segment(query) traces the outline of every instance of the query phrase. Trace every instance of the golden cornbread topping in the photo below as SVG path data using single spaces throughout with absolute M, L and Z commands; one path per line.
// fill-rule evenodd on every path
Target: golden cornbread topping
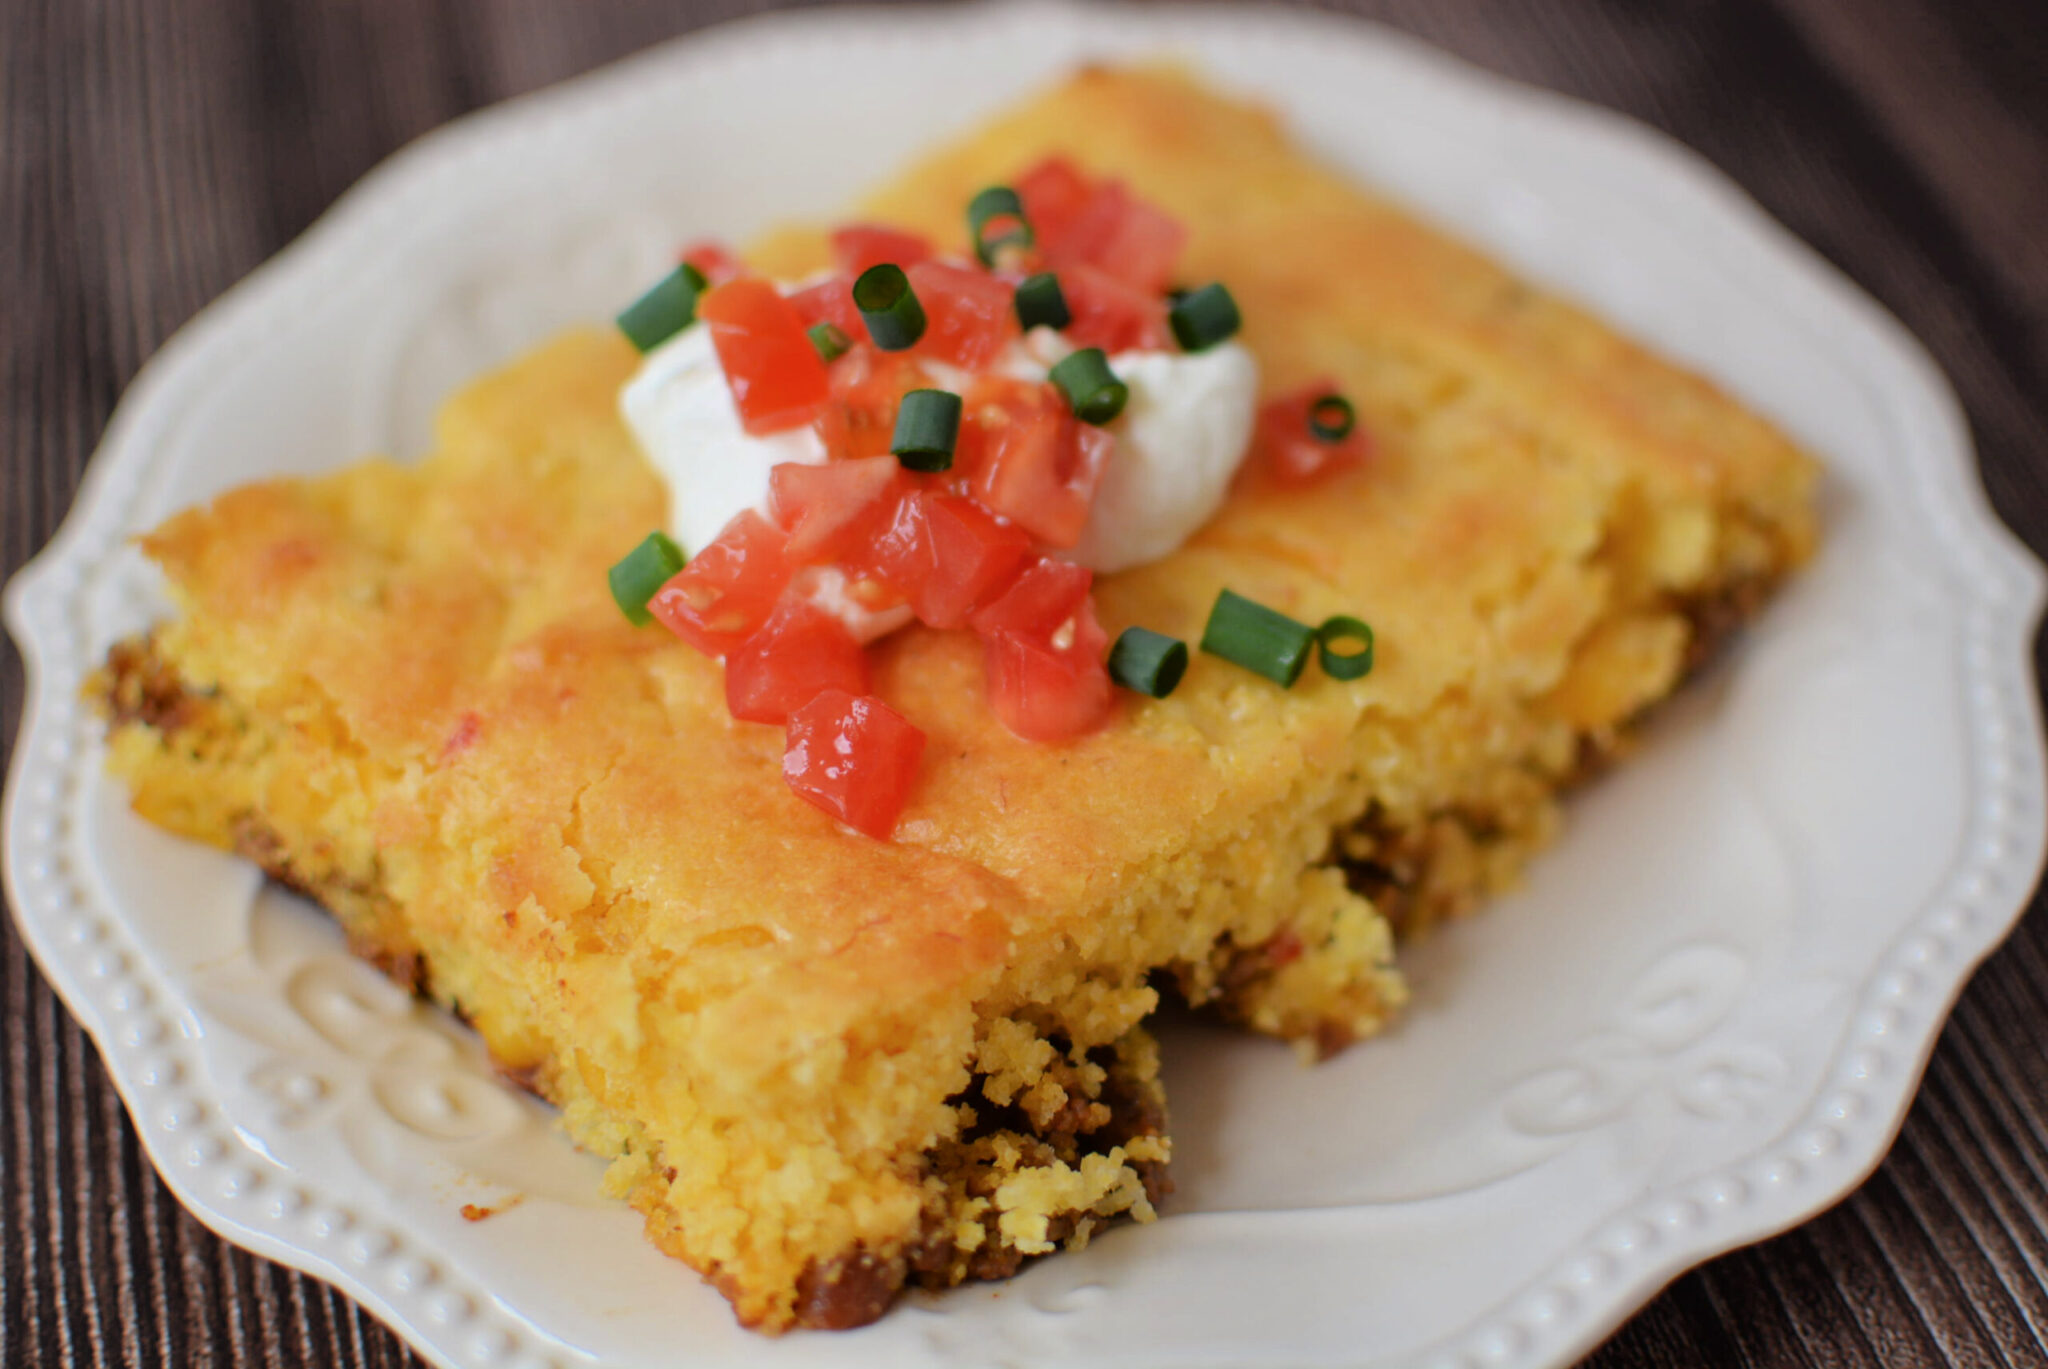
M 1365 450 L 1350 404 L 1327 385 L 1286 396 L 1254 415 L 1258 367 L 1237 342 L 1238 305 L 1221 283 L 1171 290 L 1186 229 L 1115 181 L 1093 181 L 1058 157 L 972 198 L 965 215 L 974 259 L 942 257 L 923 235 L 874 224 L 847 225 L 831 235 L 837 270 L 792 288 L 750 273 L 726 250 L 703 244 L 617 319 L 644 362 L 621 396 L 621 415 L 670 483 L 674 529 L 697 555 L 658 530 L 612 570 L 614 597 L 636 624 L 658 621 L 700 652 L 723 659 L 731 716 L 787 727 L 785 778 L 797 793 L 864 833 L 887 837 L 915 779 L 924 733 L 869 692 L 865 645 L 913 621 L 938 629 L 971 629 L 983 643 L 990 707 L 1016 735 L 1059 742 L 1101 727 L 1113 709 L 1112 683 L 1155 698 L 1171 693 L 1187 667 L 1187 643 L 1134 624 L 1111 645 L 1094 612 L 1092 576 L 1166 556 L 1217 511 L 1256 436 L 1266 479 L 1298 483 L 1357 460 Z M 1311 629 L 1234 595 L 1220 598 L 1202 647 L 1290 685 L 1308 656 Z M 1349 617 L 1324 625 L 1330 673 L 1353 679 L 1371 667 L 1371 630 Z

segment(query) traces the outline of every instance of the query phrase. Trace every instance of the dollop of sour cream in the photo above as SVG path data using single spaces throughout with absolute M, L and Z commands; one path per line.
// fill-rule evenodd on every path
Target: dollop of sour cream
M 620 412 L 643 450 L 667 484 L 670 498 L 669 533 L 691 557 L 704 549 L 733 517 L 750 508 L 766 514 L 772 466 L 784 463 L 823 464 L 828 455 L 822 440 L 809 424 L 765 436 L 749 435 L 743 427 L 706 326 L 694 323 L 648 353 L 619 396 Z
M 1166 557 L 1215 514 L 1249 448 L 1259 383 L 1256 362 L 1240 344 L 1228 342 L 1199 353 L 1129 351 L 1110 357 L 1111 371 L 1130 388 L 1125 410 L 1108 428 L 1117 441 L 1095 496 L 1090 519 L 1075 547 L 1059 555 L 1104 574 Z M 748 508 L 767 514 L 771 468 L 782 463 L 822 464 L 828 457 L 822 441 L 809 425 L 766 436 L 749 435 L 741 423 L 706 326 L 692 325 L 648 353 L 618 398 L 622 417 L 670 489 L 670 532 L 691 556 L 709 544 L 730 519 Z M 1038 380 L 1069 348 L 1050 330 L 1038 329 L 1011 345 L 994 369 Z M 908 609 L 858 613 L 836 582 L 813 595 L 867 641 L 907 622 Z M 963 387 L 968 378 L 934 366 L 937 383 Z

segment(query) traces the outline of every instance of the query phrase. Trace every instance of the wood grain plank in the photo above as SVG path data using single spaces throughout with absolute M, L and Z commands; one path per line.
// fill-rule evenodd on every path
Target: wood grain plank
M 0 563 L 11 573 L 56 527 L 118 392 L 174 328 L 309 224 L 341 191 L 397 146 L 467 109 L 563 78 L 694 26 L 770 6 L 750 0 L 651 6 L 628 0 L 324 0 L 0 0 Z M 1941 0 L 1677 0 L 1384 0 L 1326 6 L 1379 16 L 1492 69 L 1623 109 L 1689 142 L 1900 316 L 1935 354 L 1965 399 L 1994 504 L 2034 547 L 2048 547 L 2048 254 L 2038 247 L 2048 208 L 2048 30 L 2040 3 L 1941 4 Z M 1977 974 L 1941 1042 L 1895 1153 L 1869 1184 L 1813 1223 L 1684 1277 L 1589 1361 L 1596 1366 L 2048 1364 L 2048 917 L 2037 904 L 2013 941 Z M 86 1039 L 42 985 L 10 925 L 0 950 L 0 1365 L 415 1366 L 418 1358 L 334 1290 L 227 1247 L 182 1213 L 147 1163 Z M 0 745 L 12 746 L 24 687 L 19 660 L 0 652 Z

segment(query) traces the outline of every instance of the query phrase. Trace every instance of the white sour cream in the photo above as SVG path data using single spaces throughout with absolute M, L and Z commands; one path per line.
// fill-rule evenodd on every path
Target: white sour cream
M 1089 522 L 1067 558 L 1104 574 L 1170 555 L 1218 510 L 1250 443 L 1258 386 L 1257 365 L 1242 345 L 1227 343 L 1198 354 L 1135 350 L 1110 357 L 1111 369 L 1130 391 L 1126 409 L 1109 428 L 1117 442 L 1097 492 Z M 828 458 L 822 442 L 808 425 L 764 437 L 748 435 L 741 424 L 706 327 L 692 326 L 648 354 L 618 400 L 623 418 L 670 489 L 670 532 L 692 556 L 708 544 L 731 518 L 748 508 L 767 513 L 771 467 L 784 462 L 819 464 Z M 1013 345 L 996 366 L 1006 373 L 1039 380 L 1067 349 L 1057 335 L 1041 328 Z M 872 613 L 846 599 L 843 582 L 818 585 L 813 601 L 842 618 L 863 641 L 905 622 L 902 612 Z
M 1111 371 L 1130 388 L 1126 408 L 1108 428 L 1117 438 L 1081 538 L 1066 557 L 1099 572 L 1111 572 L 1157 560 L 1176 550 L 1218 510 L 1247 451 L 1254 423 L 1259 379 L 1256 362 L 1242 345 L 1227 343 L 1200 353 L 1128 352 L 1110 357 Z
M 763 437 L 747 434 L 742 425 L 706 326 L 692 325 L 648 353 L 619 396 L 620 412 L 646 455 L 667 483 L 670 495 L 670 533 L 691 557 L 703 550 L 733 517 L 750 508 L 766 513 L 772 466 L 783 463 L 822 464 L 828 455 L 817 434 L 808 424 Z

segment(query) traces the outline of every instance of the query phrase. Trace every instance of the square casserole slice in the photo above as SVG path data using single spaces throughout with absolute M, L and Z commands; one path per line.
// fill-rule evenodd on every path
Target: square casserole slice
M 972 636 L 909 629 L 876 651 L 877 690 L 930 735 L 923 777 L 894 842 L 854 836 L 790 795 L 780 778 L 781 731 L 728 718 L 719 667 L 657 630 L 633 630 L 607 599 L 606 566 L 666 517 L 666 493 L 614 415 L 635 355 L 610 333 L 573 332 L 453 398 L 428 459 L 245 486 L 145 537 L 181 608 L 150 636 L 117 646 L 97 684 L 109 712 L 111 763 L 151 822 L 244 854 L 333 910 L 362 954 L 471 1021 L 505 1069 L 559 1104 L 572 1137 L 613 1160 L 609 1183 L 644 1213 L 652 1239 L 712 1279 L 753 1327 L 849 1326 L 877 1317 L 903 1285 L 1000 1276 L 1121 1216 L 1151 1217 L 1170 1155 L 1155 1049 L 1143 1026 L 1162 988 L 1319 1054 L 1375 1032 L 1402 1001 L 1392 934 L 1459 911 L 1507 880 L 1555 826 L 1555 791 L 1585 772 L 1811 549 L 1813 465 L 1778 432 L 1719 393 L 1296 153 L 1272 118 L 1167 72 L 1089 70 L 921 164 L 865 209 L 958 245 L 965 200 L 1054 150 L 1128 182 L 1190 226 L 1189 277 L 1230 283 L 1270 391 L 1329 375 L 1353 398 L 1379 449 L 1370 466 L 1304 493 L 1243 491 L 1179 554 L 1098 585 L 1105 627 L 1139 623 L 1195 641 L 1222 586 L 1311 621 L 1349 611 L 1378 627 L 1379 668 L 1353 684 L 1310 671 L 1292 692 L 1199 655 L 1170 700 L 1123 699 L 1108 729 L 1066 746 L 1021 743 L 990 718 Z M 820 240 L 795 232 L 762 245 L 757 263 L 787 276 L 818 264 Z

